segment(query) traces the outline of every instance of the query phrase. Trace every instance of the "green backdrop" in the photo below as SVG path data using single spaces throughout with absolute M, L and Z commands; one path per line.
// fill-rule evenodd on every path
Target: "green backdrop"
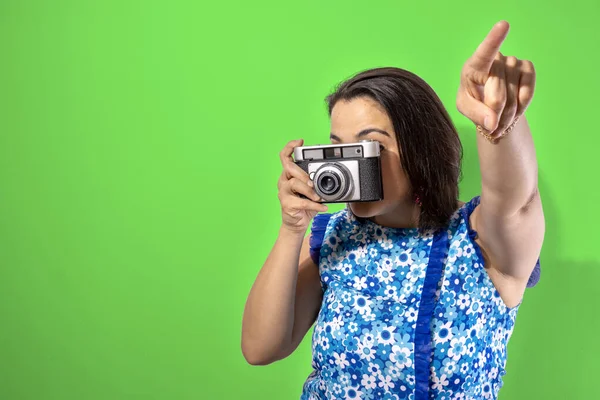
M 508 19 L 512 28 L 502 52 L 534 61 L 538 76 L 537 92 L 527 114 L 537 147 L 542 192 L 547 221 L 541 283 L 526 294 L 509 347 L 509 360 L 501 399 L 597 399 L 600 259 L 598 254 L 599 204 L 598 55 L 600 6 L 597 1 L 537 1 L 507 0 L 497 4 L 476 0 L 447 2 L 381 1 L 372 3 L 344 1 L 263 2 L 139 1 L 48 1 L 0 0 L 0 400 L 239 399 L 297 399 L 310 368 L 310 334 L 290 358 L 266 367 L 247 366 L 240 351 L 241 320 L 245 298 L 276 236 L 281 216 L 275 186 L 280 171 L 278 152 L 289 139 L 303 138 L 310 144 L 327 142 L 329 127 L 323 99 L 336 83 L 360 70 L 377 66 L 399 65 L 420 75 L 434 87 L 448 108 L 463 137 L 465 155 L 461 199 L 466 201 L 479 192 L 474 127 L 456 111 L 455 98 L 461 66 L 497 20 Z

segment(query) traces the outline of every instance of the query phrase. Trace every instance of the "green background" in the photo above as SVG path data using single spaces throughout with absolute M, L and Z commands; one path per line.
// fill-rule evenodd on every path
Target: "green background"
M 381 1 L 226 2 L 176 1 L 46 1 L 0 0 L 0 400 L 195 399 L 297 399 L 310 369 L 310 338 L 291 357 L 266 367 L 247 366 L 240 350 L 241 318 L 247 294 L 276 237 L 281 217 L 275 186 L 280 170 L 278 152 L 288 140 L 302 138 L 309 144 L 327 142 L 329 127 L 323 99 L 336 83 L 365 68 L 396 65 L 418 73 L 439 93 L 460 131 L 465 149 L 462 201 L 479 193 L 479 177 L 473 125 L 456 111 L 455 100 L 461 66 L 497 20 L 508 19 L 512 29 L 501 51 L 534 62 L 537 72 L 537 92 L 527 113 L 536 144 L 547 227 L 541 284 L 527 292 L 509 348 L 508 372 L 500 399 L 597 399 L 600 259 L 598 252 L 598 156 L 599 30 L 600 7 L 597 1 L 542 2 L 517 0 L 489 3 L 477 0 L 447 2 Z

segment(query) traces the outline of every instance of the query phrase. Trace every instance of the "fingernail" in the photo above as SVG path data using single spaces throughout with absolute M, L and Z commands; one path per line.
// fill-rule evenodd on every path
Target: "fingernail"
M 314 187 L 314 185 L 312 181 L 310 179 L 307 184 L 308 184 L 309 187 Z
M 494 130 L 493 129 L 491 118 L 490 116 L 486 115 L 485 119 L 484 120 L 484 126 L 486 130 L 490 131 Z

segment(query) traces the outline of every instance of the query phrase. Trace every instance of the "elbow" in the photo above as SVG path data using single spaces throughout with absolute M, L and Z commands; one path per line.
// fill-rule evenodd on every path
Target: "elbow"
M 272 361 L 268 361 L 264 359 L 257 358 L 255 359 L 246 357 L 246 360 L 249 365 L 256 366 L 266 366 L 272 364 Z
M 254 352 L 242 350 L 243 355 L 246 361 L 249 365 L 256 366 L 265 366 L 270 364 L 275 360 L 272 360 L 257 353 L 252 353 Z
M 265 349 L 261 349 L 256 346 L 251 345 L 242 340 L 241 348 L 243 356 L 247 363 L 253 366 L 264 366 L 269 365 L 288 356 L 283 352 L 279 352 L 279 353 Z

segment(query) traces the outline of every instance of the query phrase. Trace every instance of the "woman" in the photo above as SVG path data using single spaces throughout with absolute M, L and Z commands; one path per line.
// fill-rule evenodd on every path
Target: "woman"
M 373 203 L 351 203 L 339 213 L 315 215 L 328 209 L 320 201 L 307 174 L 292 162 L 293 147 L 302 145 L 302 140 L 290 142 L 280 154 L 284 170 L 278 184 L 283 216 L 280 233 L 249 294 L 243 319 L 242 350 L 247 362 L 260 366 L 285 358 L 293 352 L 316 320 L 313 336 L 313 370 L 303 387 L 302 399 L 495 399 L 501 386 L 506 360 L 506 349 L 526 286 L 534 286 L 539 276 L 539 257 L 545 229 L 541 200 L 537 188 L 537 164 L 533 142 L 524 113 L 534 94 L 535 73 L 531 62 L 504 56 L 498 51 L 510 28 L 504 20 L 496 24 L 463 68 L 457 102 L 459 111 L 477 125 L 482 194 L 466 203 L 457 201 L 462 151 L 457 132 L 437 95 L 425 82 L 413 74 L 393 67 L 362 72 L 340 85 L 328 98 L 332 143 L 352 143 L 364 138 L 380 141 L 384 199 Z M 311 234 L 305 237 L 306 230 L 314 217 Z

